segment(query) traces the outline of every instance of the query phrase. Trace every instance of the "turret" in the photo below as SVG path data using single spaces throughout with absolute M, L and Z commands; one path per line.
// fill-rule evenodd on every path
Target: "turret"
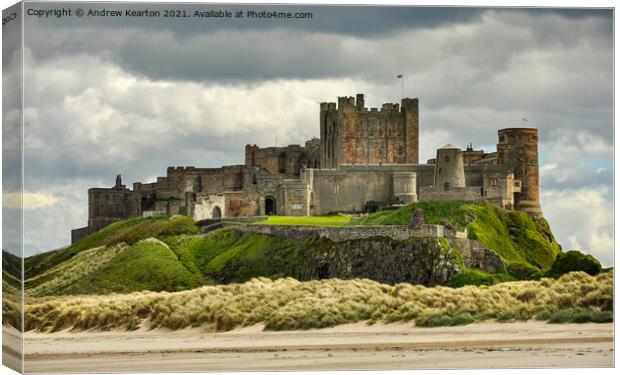
M 437 154 L 435 168 L 435 174 L 434 185 L 436 190 L 449 190 L 454 187 L 465 187 L 465 180 L 463 158 L 463 154 L 461 150 L 455 146 L 449 144 L 437 150 Z
M 356 103 L 355 103 L 358 110 L 360 110 L 364 109 L 365 102 L 364 99 L 364 94 L 357 94 L 356 97 Z
M 405 163 L 412 164 L 418 164 L 419 160 L 419 103 L 417 98 L 403 98 L 401 101 L 401 111 L 403 118 L 405 133 L 404 137 L 406 154 L 405 157 Z
M 497 147 L 498 157 L 498 164 L 506 165 L 514 174 L 514 178 L 521 181 L 521 192 L 514 193 L 515 208 L 519 210 L 527 212 L 536 217 L 542 216 L 539 197 L 538 132 L 536 128 L 507 128 L 498 131 L 498 143 Z

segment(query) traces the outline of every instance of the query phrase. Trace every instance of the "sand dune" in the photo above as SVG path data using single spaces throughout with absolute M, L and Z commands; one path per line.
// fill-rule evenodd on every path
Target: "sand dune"
M 379 324 L 371 326 L 361 323 L 316 330 L 277 332 L 265 332 L 260 325 L 222 333 L 214 333 L 207 327 L 174 331 L 162 330 L 141 330 L 130 332 L 86 332 L 26 333 L 26 372 L 144 371 L 216 371 L 249 370 L 352 369 L 461 368 L 518 367 L 584 367 L 613 366 L 613 324 L 574 324 L 556 325 L 538 322 L 504 324 L 498 323 L 483 323 L 457 327 L 420 328 L 407 324 Z

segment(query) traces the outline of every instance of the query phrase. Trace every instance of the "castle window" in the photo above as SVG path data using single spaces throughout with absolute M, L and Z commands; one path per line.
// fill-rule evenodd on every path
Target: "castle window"
M 404 148 L 401 144 L 398 149 L 398 154 L 399 156 L 403 156 L 404 154 Z
M 444 160 L 445 162 L 449 162 L 450 160 L 450 159 L 449 155 L 445 155 Z
M 293 209 L 291 210 L 300 210 L 302 209 L 302 205 L 300 204 L 292 204 L 291 208 Z

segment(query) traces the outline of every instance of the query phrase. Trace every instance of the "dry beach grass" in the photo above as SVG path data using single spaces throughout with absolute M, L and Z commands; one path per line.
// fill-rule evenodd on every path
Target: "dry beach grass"
M 391 323 L 415 321 L 417 326 L 446 326 L 467 324 L 476 321 L 495 320 L 505 322 L 534 319 L 558 323 L 581 322 L 608 322 L 613 320 L 613 271 L 593 276 L 580 272 L 573 272 L 556 279 L 546 278 L 535 281 L 506 282 L 490 286 L 469 286 L 460 288 L 440 287 L 429 288 L 424 286 L 407 284 L 387 285 L 364 279 L 348 280 L 331 279 L 302 282 L 289 278 L 276 279 L 256 278 L 242 284 L 207 286 L 180 292 L 141 292 L 122 294 L 27 298 L 25 309 L 25 330 L 52 332 L 66 329 L 87 330 L 136 329 L 140 327 L 176 329 L 203 326 L 209 326 L 218 331 L 226 331 L 239 327 L 264 324 L 267 330 L 287 330 L 321 328 L 362 321 Z

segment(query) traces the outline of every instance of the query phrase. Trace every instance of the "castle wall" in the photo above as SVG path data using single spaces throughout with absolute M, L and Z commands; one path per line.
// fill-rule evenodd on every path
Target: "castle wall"
M 292 216 L 305 216 L 310 215 L 310 194 L 307 183 L 301 180 L 284 180 L 281 187 L 283 202 L 278 213 L 279 215 Z
M 91 232 L 97 231 L 110 224 L 117 221 L 141 215 L 141 195 L 137 192 L 132 191 L 128 189 L 123 185 L 119 185 L 112 188 L 92 188 L 88 190 L 88 226 Z
M 245 166 L 238 165 L 215 168 L 175 167 L 167 167 L 167 177 L 158 177 L 156 182 L 150 183 L 134 183 L 133 188 L 142 195 L 145 207 L 151 209 L 156 205 L 170 215 L 184 213 L 192 216 L 197 193 L 203 193 L 208 195 L 221 193 L 225 191 L 233 191 L 242 190 L 247 182 L 248 177 Z
M 475 202 L 483 199 L 481 186 L 468 186 L 466 187 L 452 187 L 448 190 L 435 189 L 434 187 L 425 187 L 420 189 L 418 197 L 420 201 L 433 201 L 442 200 L 451 201 L 449 200 L 470 201 Z
M 240 191 L 231 191 L 229 192 L 224 192 L 223 195 L 225 199 L 225 210 L 226 214 L 225 217 L 232 217 L 255 216 L 260 214 L 260 197 L 256 192 Z
M 406 173 L 410 182 L 415 181 L 415 185 L 409 185 L 409 195 L 413 196 L 416 192 L 416 185 L 420 187 L 420 182 L 426 183 L 432 174 L 433 166 L 395 164 L 380 166 L 376 165 L 362 166 L 343 165 L 337 170 L 306 170 L 302 176 L 302 180 L 308 183 L 311 191 L 310 204 L 310 215 L 321 215 L 333 212 L 361 212 L 368 201 L 375 201 L 380 202 L 395 198 L 394 181 L 395 172 L 401 176 Z M 411 176 L 413 173 L 422 175 L 421 180 Z M 406 192 L 400 191 L 401 195 Z
M 246 145 L 245 155 L 246 167 L 257 167 L 265 170 L 271 173 L 279 173 L 291 175 L 298 175 L 302 168 L 307 167 L 318 168 L 320 165 L 320 142 L 315 139 L 306 142 L 305 147 L 298 145 L 291 145 L 284 147 L 276 147 L 260 148 L 255 145 Z
M 382 236 L 398 240 L 405 240 L 411 237 L 431 237 L 435 238 L 444 237 L 444 227 L 440 225 L 425 225 L 419 229 L 415 229 L 407 225 L 371 226 L 309 226 L 277 225 L 228 223 L 222 223 L 227 227 L 233 227 L 239 231 L 257 233 L 274 236 L 284 239 L 302 239 L 314 236 L 327 238 L 334 241 L 344 241 Z
M 514 193 L 520 191 L 520 181 L 515 181 L 513 173 L 490 173 L 484 175 L 483 192 L 483 197 L 490 203 L 505 209 L 513 209 L 514 201 Z M 515 184 L 518 184 L 518 188 L 515 189 Z
M 208 219 L 214 219 L 227 217 L 226 213 L 226 209 L 225 200 L 224 196 L 220 194 L 214 195 L 209 195 L 197 201 L 194 206 L 193 215 L 194 220 L 197 221 Z
M 320 215 L 327 214 L 331 212 L 361 212 L 364 208 L 365 203 L 372 200 L 377 201 L 386 201 L 392 197 L 392 177 L 391 173 L 376 171 L 323 171 L 319 170 L 314 172 L 314 182 L 312 186 L 313 199 L 310 203 L 312 211 L 314 215 Z
M 72 244 L 80 240 L 85 237 L 89 234 L 91 233 L 90 229 L 91 228 L 87 226 L 85 227 L 77 228 L 72 230 L 71 233 L 71 242 Z

